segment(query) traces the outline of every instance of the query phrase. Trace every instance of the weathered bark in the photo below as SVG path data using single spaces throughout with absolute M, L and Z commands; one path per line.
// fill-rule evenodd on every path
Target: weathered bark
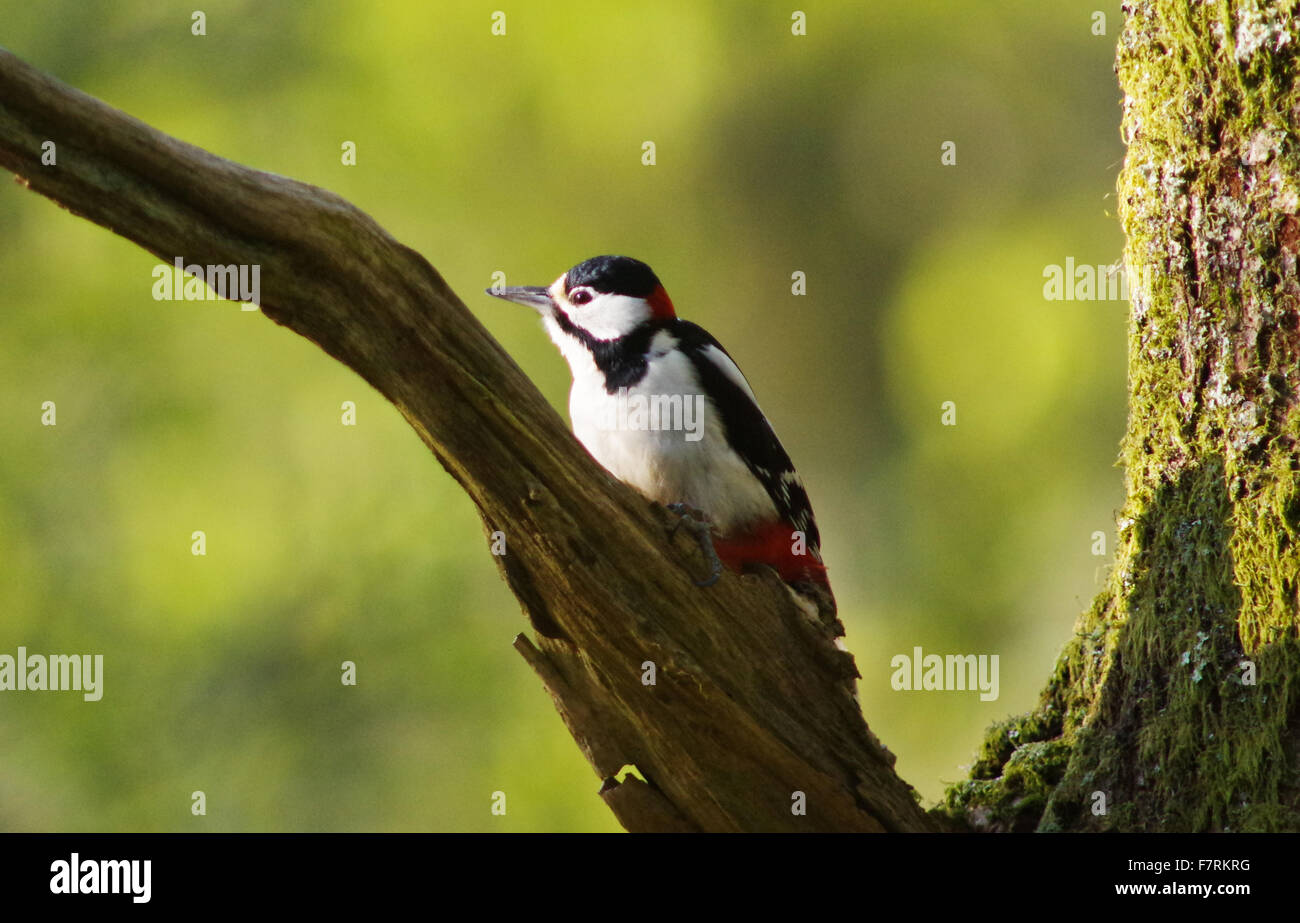
M 834 645 L 839 622 L 798 606 L 774 573 L 728 577 L 705 591 L 691 584 L 703 564 L 685 535 L 671 547 L 664 531 L 671 517 L 604 473 L 581 448 L 539 393 L 424 259 L 396 242 L 367 216 L 325 190 L 234 164 L 164 134 L 40 73 L 0 49 L 0 164 L 35 191 L 141 245 L 168 263 L 261 266 L 261 309 L 270 319 L 315 342 L 389 398 L 477 506 L 487 529 L 504 531 L 509 552 L 496 560 L 540 636 L 536 646 L 521 637 L 516 645 L 551 693 L 561 715 L 604 783 L 601 794 L 624 826 L 634 830 L 783 830 L 900 831 L 937 829 L 906 784 L 893 773 L 891 756 L 870 733 L 852 694 L 853 659 Z M 43 166 L 39 159 L 46 140 L 56 143 L 57 166 Z M 791 811 L 794 793 L 803 792 L 807 814 Z M 630 763 L 645 781 L 615 778 Z M 656 665 L 656 684 L 643 684 L 646 662 Z
M 1183 0 L 1130 1 L 1116 65 L 1124 95 L 1123 133 L 1128 149 L 1118 188 L 1132 303 L 1129 339 L 1130 412 L 1122 453 L 1127 492 L 1109 584 L 1079 623 L 1035 712 L 992 728 L 971 779 L 949 791 L 949 810 L 978 829 L 1221 831 L 1300 829 L 1300 384 L 1300 138 L 1300 28 L 1295 0 L 1194 3 Z

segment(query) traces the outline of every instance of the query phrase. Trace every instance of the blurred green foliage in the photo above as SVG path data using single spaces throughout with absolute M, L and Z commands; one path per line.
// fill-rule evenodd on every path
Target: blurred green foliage
M 595 253 L 624 252 L 653 264 L 685 316 L 710 328 L 738 359 L 811 488 L 870 723 L 899 756 L 898 770 L 930 800 L 963 774 L 989 722 L 1029 708 L 1108 559 L 1090 554 L 1095 530 L 1111 535 L 1122 484 L 1113 463 L 1124 420 L 1124 303 L 1044 301 L 1042 267 L 1071 257 L 1096 265 L 1119 259 L 1121 243 L 1110 200 L 1121 153 L 1112 58 L 1121 16 L 1117 3 L 851 2 L 805 4 L 807 36 L 791 35 L 789 8 L 746 2 L 511 2 L 505 37 L 490 34 L 493 3 L 208 0 L 206 37 L 190 35 L 191 6 L 153 0 L 0 2 L 0 44 L 62 79 L 174 135 L 237 161 L 334 189 L 432 261 L 563 413 L 569 374 L 533 318 L 478 294 L 500 269 L 512 284 L 542 284 Z M 0 198 L 0 652 L 103 653 L 105 697 L 0 692 L 0 830 L 615 830 L 594 776 L 509 641 L 526 623 L 496 572 L 475 510 L 389 404 L 313 345 L 228 302 L 154 302 L 151 255 L 13 185 Z M 891 691 L 889 659 L 918 645 L 928 652 L 1001 654 L 1001 697 Z M 342 401 L 357 401 L 359 426 L 340 426 Z M 341 661 L 357 662 L 358 686 L 340 685 Z M 958 426 L 940 426 L 941 402 L 956 401 Z M 190 555 L 190 533 L 207 532 L 207 556 Z M 45 400 L 57 402 L 57 427 L 39 425 Z M 190 815 L 193 790 L 207 793 L 207 816 Z M 956 141 L 957 165 L 940 165 L 940 144 Z M 488 812 L 495 790 L 507 792 L 507 816 Z M 807 296 L 790 294 L 793 271 L 807 272 Z M 357 166 L 339 162 L 343 141 L 357 142 Z M 641 165 L 642 141 L 656 141 L 657 165 Z M 1107 12 L 1106 35 L 1091 34 L 1095 9 Z

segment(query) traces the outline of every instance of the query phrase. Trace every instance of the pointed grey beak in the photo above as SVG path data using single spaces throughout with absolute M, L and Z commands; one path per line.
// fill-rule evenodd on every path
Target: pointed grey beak
M 523 287 L 508 287 L 499 291 L 491 289 L 485 290 L 487 294 L 533 308 L 543 315 L 547 314 L 553 309 L 552 300 L 546 287 L 525 286 Z

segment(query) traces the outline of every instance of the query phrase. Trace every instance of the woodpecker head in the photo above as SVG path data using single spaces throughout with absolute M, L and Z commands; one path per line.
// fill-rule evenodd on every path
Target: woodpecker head
M 579 340 L 590 348 L 593 343 L 619 340 L 651 321 L 674 319 L 674 307 L 658 278 L 648 265 L 626 256 L 599 256 L 579 264 L 562 275 L 548 288 L 527 286 L 486 291 L 490 295 L 532 307 L 540 313 L 557 344 L 561 335 Z

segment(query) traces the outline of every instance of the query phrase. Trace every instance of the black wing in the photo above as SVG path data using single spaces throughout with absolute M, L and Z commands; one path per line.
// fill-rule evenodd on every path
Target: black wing
M 712 399 L 721 418 L 728 442 L 763 485 L 776 507 L 781 519 L 803 533 L 815 559 L 820 560 L 820 538 L 807 493 L 789 457 L 760 408 L 718 360 L 719 353 L 741 379 L 744 375 L 722 345 L 710 334 L 696 324 L 678 319 L 668 326 L 697 372 L 704 389 Z

